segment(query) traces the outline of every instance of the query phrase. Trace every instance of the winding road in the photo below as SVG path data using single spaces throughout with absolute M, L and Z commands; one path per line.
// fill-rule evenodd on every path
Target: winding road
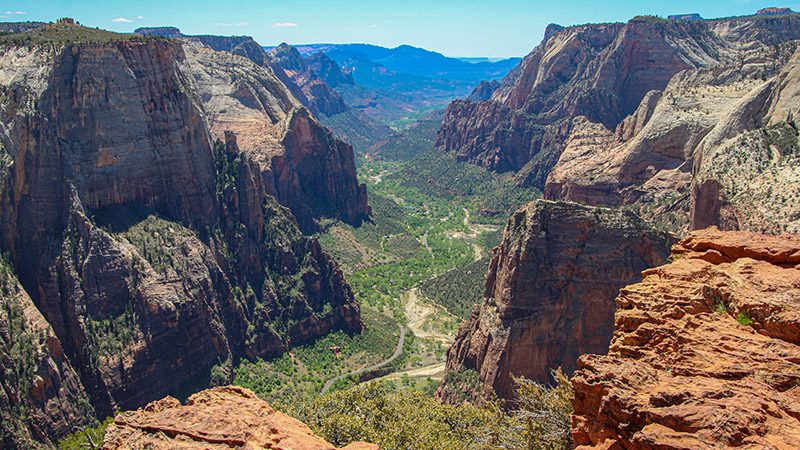
M 338 381 L 351 376 L 357 376 L 367 372 L 375 371 L 391 363 L 398 358 L 399 358 L 403 351 L 403 347 L 407 331 L 407 330 L 403 325 L 399 325 L 400 335 L 395 352 L 387 359 L 374 365 L 337 376 L 328 380 L 325 384 L 319 394 L 323 395 Z

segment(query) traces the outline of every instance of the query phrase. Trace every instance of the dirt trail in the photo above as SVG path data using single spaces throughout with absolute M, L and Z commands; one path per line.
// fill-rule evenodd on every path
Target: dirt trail
M 454 340 L 453 336 L 441 328 L 441 315 L 452 317 L 453 316 L 440 307 L 420 297 L 418 288 L 412 288 L 401 295 L 401 303 L 404 307 L 409 329 L 419 338 L 436 340 L 448 345 L 452 344 Z
M 404 376 L 408 376 L 412 378 L 424 378 L 441 379 L 445 372 L 446 363 L 444 362 L 422 367 L 394 373 L 385 376 L 377 379 L 380 381 L 388 381 L 400 379 Z

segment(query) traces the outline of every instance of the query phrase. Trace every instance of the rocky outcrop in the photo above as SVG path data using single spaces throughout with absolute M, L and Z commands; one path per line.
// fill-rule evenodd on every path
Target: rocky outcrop
M 0 258 L 0 363 L 0 445 L 4 448 L 32 448 L 40 444 L 53 445 L 59 437 L 71 432 L 73 428 L 88 423 L 94 412 L 78 376 L 65 354 L 60 340 L 14 276 L 8 262 Z
M 673 248 L 672 264 L 644 271 L 644 280 L 621 290 L 617 299 L 614 337 L 607 355 L 584 355 L 571 381 L 575 392 L 572 437 L 578 448 L 795 448 L 800 439 L 800 319 L 798 312 L 800 293 L 800 239 L 795 235 L 767 236 L 741 232 L 723 232 L 713 228 L 694 232 Z
M 763 232 L 795 231 L 798 227 L 795 197 L 799 195 L 796 153 L 798 142 L 794 121 L 798 109 L 793 99 L 798 85 L 796 43 L 753 53 L 738 63 L 682 72 L 674 77 L 664 91 L 653 91 L 646 96 L 635 113 L 627 118 L 613 131 L 582 117 L 573 120 L 565 149 L 547 179 L 545 198 L 564 199 L 596 205 L 633 207 L 643 216 L 677 232 L 714 225 L 729 229 L 745 229 Z
M 760 10 L 755 14 L 758 16 L 781 16 L 797 14 L 790 8 L 784 8 L 770 7 L 768 8 L 764 8 Z
M 768 65 L 778 67 L 778 73 L 773 76 L 765 77 L 750 90 L 732 102 L 692 153 L 693 175 L 689 213 L 692 229 L 701 229 L 713 225 L 729 230 L 739 229 L 769 233 L 800 232 L 800 206 L 795 200 L 800 197 L 800 140 L 795 119 L 800 111 L 797 101 L 800 90 L 800 52 L 792 53 L 793 47 L 778 48 Z
M 34 353 L 36 364 L 50 366 L 40 381 L 31 372 L 17 373 L 3 386 L 33 386 L 29 389 L 5 394 L 10 404 L 21 404 L 35 413 L 27 424 L 34 438 L 63 436 L 74 413 L 80 392 L 85 391 L 99 418 L 109 416 L 115 408 L 132 409 L 173 392 L 186 394 L 208 385 L 212 372 L 230 379 L 232 363 L 240 358 L 270 357 L 339 328 L 355 333 L 361 329 L 360 311 L 340 270 L 315 239 L 302 235 L 297 219 L 309 230 L 322 214 L 356 220 L 367 211 L 365 191 L 356 184 L 352 150 L 320 126 L 273 75 L 242 57 L 172 40 L 135 38 L 107 33 L 86 44 L 5 45 L 0 53 L 0 250 L 8 257 L 22 287 L 43 317 L 42 336 L 52 333 L 46 349 Z M 85 31 L 74 25 L 59 25 L 58 38 Z M 236 133 L 250 123 L 263 139 L 243 133 L 238 145 Z M 19 366 L 19 355 L 13 356 L 7 364 Z M 297 211 L 298 219 L 280 202 Z
M 465 100 L 472 102 L 480 102 L 490 100 L 492 96 L 500 87 L 500 81 L 496 80 L 492 80 L 490 81 L 482 81 L 478 87 L 474 89 L 470 96 Z
M 576 368 L 578 357 L 585 353 L 603 353 L 607 350 L 613 330 L 614 300 L 620 288 L 639 279 L 641 270 L 663 263 L 668 255 L 670 237 L 654 230 L 632 213 L 561 202 L 540 201 L 523 207 L 511 217 L 504 232 L 502 244 L 494 250 L 487 278 L 483 304 L 468 322 L 464 323 L 448 353 L 447 370 L 454 371 L 469 369 L 477 371 L 485 392 L 494 392 L 504 399 L 513 400 L 514 390 L 513 376 L 520 376 L 547 383 L 552 369 L 560 368 L 569 373 Z
M 545 40 L 507 76 L 488 102 L 457 101 L 450 105 L 437 138 L 437 145 L 456 153 L 460 159 L 497 171 L 515 171 L 519 183 L 544 188 L 549 174 L 570 141 L 574 120 L 581 116 L 612 131 L 628 116 L 634 114 L 651 91 L 663 91 L 676 74 L 688 69 L 704 68 L 741 60 L 746 52 L 769 51 L 774 46 L 800 37 L 797 15 L 773 17 L 751 17 L 706 21 L 672 21 L 651 17 L 638 17 L 625 24 L 588 25 L 569 27 L 549 26 L 545 34 Z
M 352 73 L 343 71 L 341 67 L 336 62 L 331 59 L 323 52 L 319 52 L 309 55 L 306 59 L 306 64 L 309 69 L 320 78 L 329 86 L 334 89 L 346 85 L 354 85 L 355 83 Z
M 138 449 L 156 449 L 201 448 L 208 449 L 250 448 L 273 448 L 285 450 L 336 450 L 333 445 L 318 437 L 303 423 L 274 409 L 247 389 L 231 386 L 211 389 L 192 395 L 184 405 L 171 396 L 155 402 L 140 410 L 119 414 L 109 427 L 102 448 L 109 450 Z M 359 442 L 345 446 L 343 450 L 378 450 L 378 446 Z
M 316 219 L 323 217 L 337 218 L 352 224 L 358 224 L 369 215 L 366 187 L 357 183 L 353 150 L 351 146 L 337 139 L 316 121 L 272 72 L 248 60 L 229 53 L 213 51 L 203 46 L 191 45 L 185 47 L 187 70 L 194 76 L 197 92 L 209 117 L 212 134 L 222 140 L 226 131 L 231 131 L 236 135 L 237 145 L 257 165 L 267 193 L 274 196 L 293 212 L 302 230 L 309 232 L 317 230 Z
M 728 229 L 746 229 L 759 232 L 795 231 L 798 227 L 795 203 L 790 200 L 798 195 L 795 152 L 797 141 L 794 119 L 797 109 L 793 100 L 797 86 L 796 64 L 800 55 L 793 55 L 798 44 L 792 42 L 767 48 L 759 46 L 740 54 L 737 61 L 721 62 L 712 67 L 689 70 L 675 75 L 664 90 L 652 91 L 645 96 L 636 111 L 612 129 L 583 117 L 573 118 L 563 151 L 547 178 L 544 194 L 547 199 L 562 199 L 595 205 L 632 207 L 644 217 L 676 232 L 716 225 Z M 740 33 L 725 29 L 724 21 L 715 21 L 720 35 L 731 36 Z M 772 18 L 767 23 L 794 20 L 790 18 Z M 779 193 L 779 202 L 772 201 L 773 193 Z
M 326 83 L 300 54 L 297 49 L 286 44 L 281 44 L 270 53 L 272 63 L 280 67 L 296 85 L 300 87 L 304 96 L 308 100 L 310 109 L 317 115 L 322 114 L 326 116 L 331 116 L 345 112 L 347 108 L 341 96 Z M 335 63 L 326 57 L 327 61 L 322 61 L 318 55 L 315 63 L 322 70 L 326 70 L 329 77 L 333 74 Z

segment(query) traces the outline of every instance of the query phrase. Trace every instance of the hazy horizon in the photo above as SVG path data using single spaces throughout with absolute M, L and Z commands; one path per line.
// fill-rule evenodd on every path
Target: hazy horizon
M 547 24 L 570 25 L 595 22 L 623 22 L 637 15 L 649 14 L 664 16 L 675 14 L 698 13 L 707 18 L 724 17 L 751 14 L 764 7 L 788 7 L 800 11 L 799 1 L 711 0 L 703 2 L 676 0 L 667 4 L 626 0 L 599 3 L 587 0 L 540 1 L 510 0 L 497 5 L 475 0 L 436 2 L 409 0 L 403 3 L 359 0 L 332 0 L 325 2 L 314 0 L 299 0 L 292 3 L 272 1 L 242 0 L 223 3 L 204 0 L 167 2 L 150 0 L 135 3 L 112 0 L 100 4 L 70 0 L 26 1 L 13 0 L 0 8 L 0 21 L 53 21 L 61 17 L 73 17 L 84 25 L 120 32 L 130 32 L 139 27 L 174 26 L 189 34 L 248 35 L 264 46 L 273 46 L 285 42 L 295 45 L 324 43 L 337 44 L 363 43 L 392 48 L 405 44 L 460 58 L 488 57 L 493 58 L 523 57 L 541 42 Z

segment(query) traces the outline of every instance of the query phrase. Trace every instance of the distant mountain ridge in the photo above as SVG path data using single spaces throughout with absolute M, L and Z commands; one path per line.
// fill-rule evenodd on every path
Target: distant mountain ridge
M 488 61 L 466 61 L 445 56 L 439 53 L 407 45 L 391 48 L 367 44 L 300 44 L 294 46 L 301 55 L 311 56 L 323 53 L 352 77 L 356 85 L 346 85 L 335 88 L 347 104 L 396 128 L 403 128 L 414 123 L 418 119 L 435 110 L 442 109 L 455 99 L 466 98 L 481 82 L 501 79 L 522 60 L 514 58 L 494 62 Z M 265 51 L 274 51 L 275 47 L 265 47 Z
M 367 44 L 302 44 L 293 46 L 302 54 L 310 55 L 316 53 L 323 52 L 342 66 L 349 66 L 348 62 L 367 60 L 384 67 L 392 72 L 429 78 L 444 78 L 478 83 L 482 81 L 501 78 L 521 61 L 521 58 L 509 58 L 494 62 L 488 61 L 470 62 L 457 58 L 448 57 L 439 53 L 421 48 L 408 45 L 401 45 L 394 48 L 390 48 Z M 267 51 L 272 48 L 266 47 Z

